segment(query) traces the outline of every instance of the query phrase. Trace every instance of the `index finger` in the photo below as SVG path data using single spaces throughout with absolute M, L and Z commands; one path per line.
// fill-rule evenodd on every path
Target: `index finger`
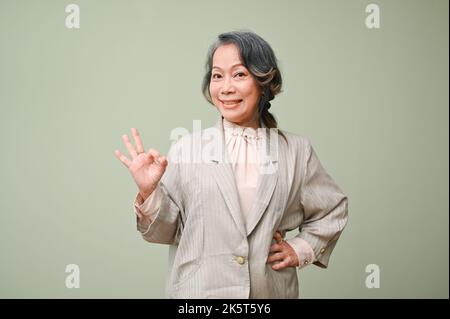
M 137 129 L 135 128 L 131 128 L 131 130 L 133 137 L 135 141 L 136 148 L 137 154 L 144 153 L 144 147 L 139 133 Z

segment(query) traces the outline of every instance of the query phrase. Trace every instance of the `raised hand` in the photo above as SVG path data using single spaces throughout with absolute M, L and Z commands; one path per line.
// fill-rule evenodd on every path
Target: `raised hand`
M 140 195 L 142 196 L 144 200 L 153 192 L 164 173 L 168 163 L 166 157 L 161 155 L 156 149 L 149 149 L 146 154 L 141 138 L 137 129 L 133 128 L 131 130 L 135 142 L 135 146 L 133 146 L 129 139 L 128 135 L 124 134 L 122 138 L 124 144 L 127 149 L 131 159 L 124 155 L 119 150 L 115 150 L 115 156 L 127 167 L 133 178 L 139 190 Z

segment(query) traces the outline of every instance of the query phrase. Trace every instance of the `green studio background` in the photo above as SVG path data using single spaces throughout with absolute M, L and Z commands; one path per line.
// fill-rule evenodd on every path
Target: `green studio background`
M 192 120 L 202 120 L 202 128 L 215 124 L 219 113 L 203 99 L 200 90 L 207 48 L 220 32 L 248 29 L 259 34 L 269 42 L 277 54 L 284 79 L 284 92 L 273 101 L 272 108 L 281 128 L 310 138 L 324 166 L 349 197 L 349 222 L 332 256 L 328 270 L 310 266 L 298 272 L 301 298 L 448 298 L 448 2 L 443 0 L 421 1 L 374 1 L 380 6 L 381 25 L 380 29 L 368 29 L 365 24 L 367 1 L 209 1 L 8 1 L 0 0 L 0 140 L 2 152 L 0 170 L 0 298 L 163 298 L 168 262 L 167 246 L 150 244 L 141 239 L 136 229 L 132 203 L 137 190 L 127 170 L 114 156 L 114 149 L 125 151 L 120 137 L 134 126 L 140 129 L 146 147 L 152 146 L 165 154 L 170 146 L 169 132 L 177 126 L 192 130 Z M 81 28 L 67 29 L 65 7 L 71 3 L 79 4 Z M 77 264 L 80 268 L 80 289 L 68 289 L 65 285 L 67 264 Z M 380 288 L 368 289 L 365 283 L 369 263 L 380 267 Z

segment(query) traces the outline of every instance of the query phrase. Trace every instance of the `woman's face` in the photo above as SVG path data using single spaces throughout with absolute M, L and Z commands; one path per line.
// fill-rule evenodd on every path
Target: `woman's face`
M 212 73 L 210 81 L 210 94 L 213 102 L 225 119 L 236 124 L 249 127 L 258 128 L 259 126 L 257 107 L 261 93 L 261 89 L 256 81 L 241 61 L 238 49 L 234 44 L 227 44 L 217 48 L 213 56 L 213 64 Z

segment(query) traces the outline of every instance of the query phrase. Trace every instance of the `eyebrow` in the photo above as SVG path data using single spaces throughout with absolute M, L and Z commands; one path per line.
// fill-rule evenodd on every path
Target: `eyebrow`
M 235 64 L 230 67 L 233 68 L 237 66 L 245 66 L 241 63 L 237 63 L 239 64 Z M 213 66 L 212 69 L 216 68 L 221 70 L 221 68 L 217 66 Z

